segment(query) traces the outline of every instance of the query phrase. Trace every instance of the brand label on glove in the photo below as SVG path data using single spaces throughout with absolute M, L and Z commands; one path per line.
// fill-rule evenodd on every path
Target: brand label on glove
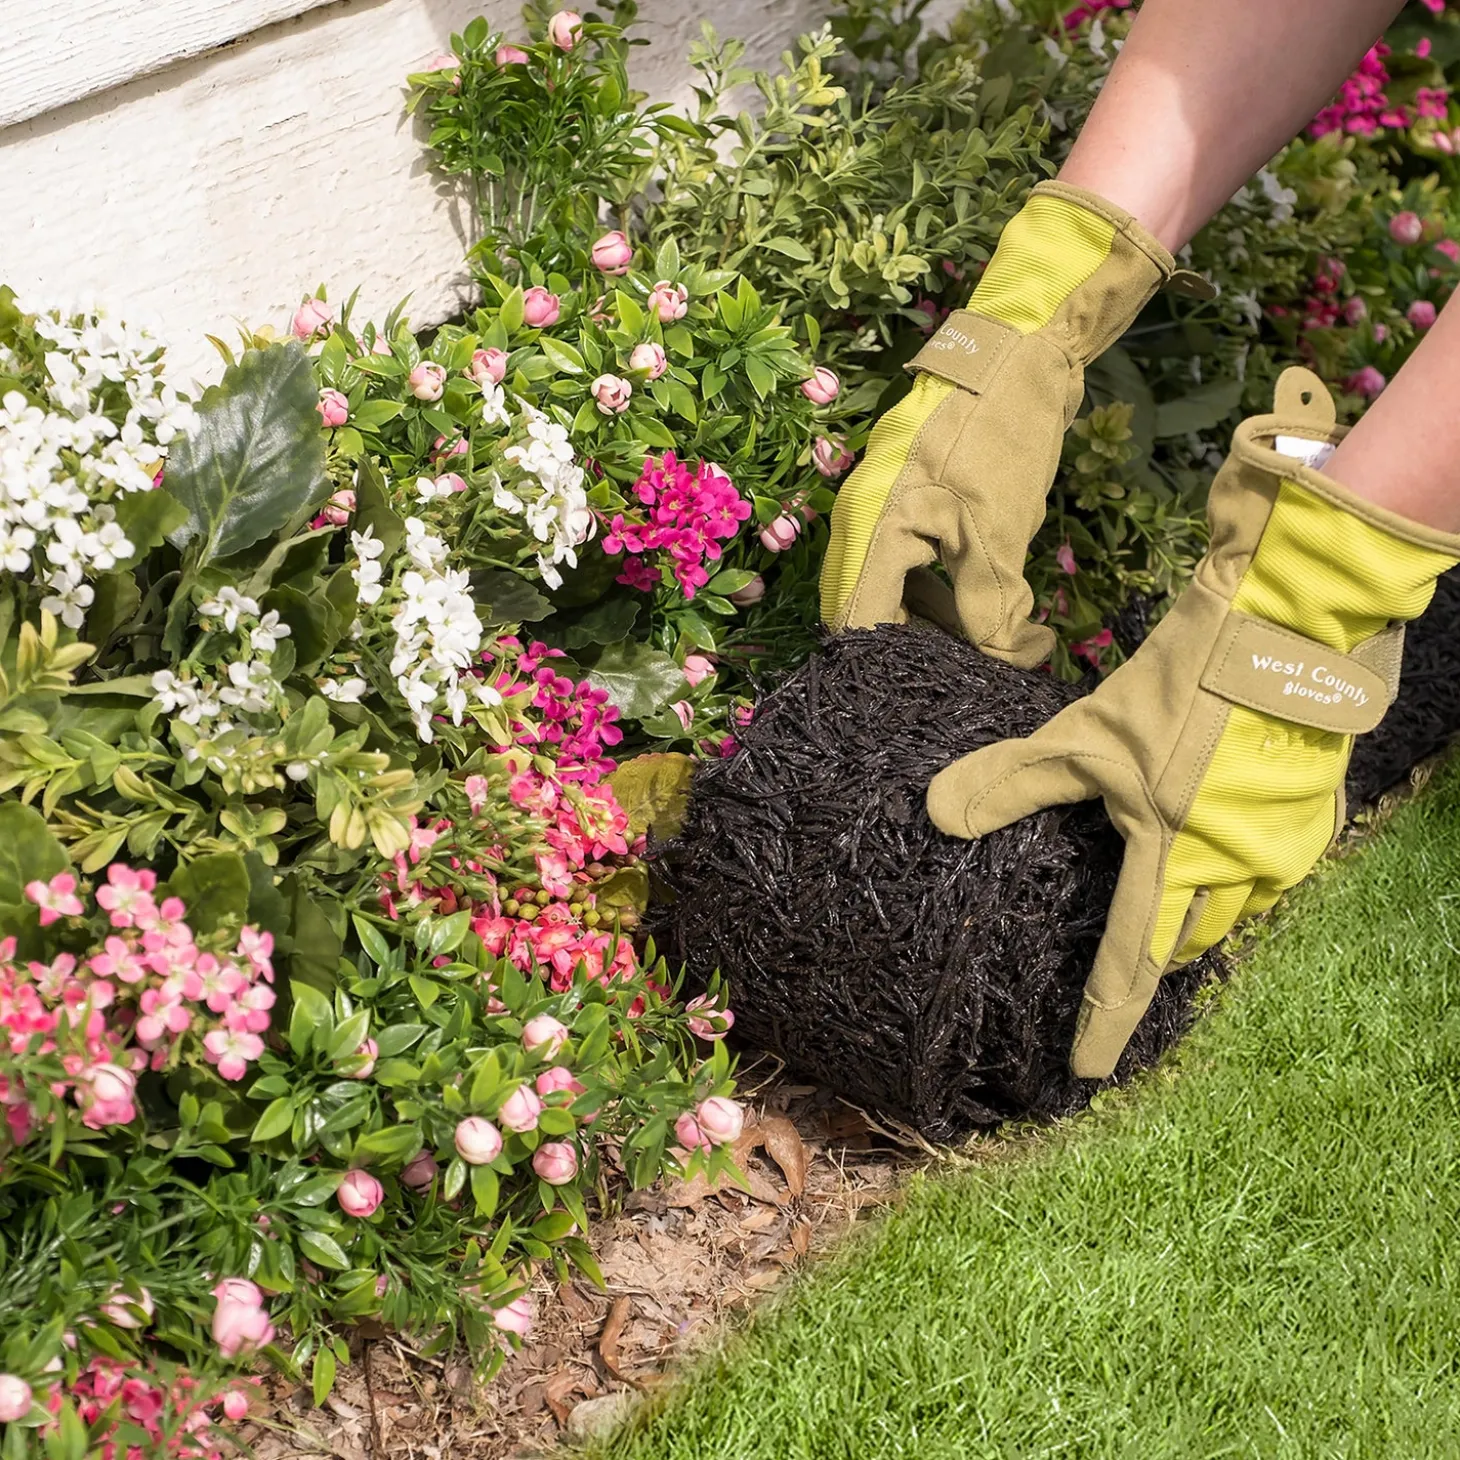
M 1022 338 L 1018 331 L 993 319 L 964 310 L 953 312 L 906 368 L 911 372 L 928 372 L 977 394 L 985 390 L 1010 349 Z
M 1230 701 L 1300 725 L 1351 735 L 1371 731 L 1381 720 L 1391 701 L 1390 686 L 1379 672 L 1351 656 L 1335 652 L 1324 645 L 1245 614 L 1230 613 L 1202 677 L 1202 687 Z

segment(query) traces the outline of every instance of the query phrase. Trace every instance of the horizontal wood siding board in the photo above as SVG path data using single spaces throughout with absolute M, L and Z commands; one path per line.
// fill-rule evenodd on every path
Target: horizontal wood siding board
M 0 48 L 0 127 L 11 125 L 213 49 L 270 24 L 297 16 L 335 0 L 46 0 L 0 7 L 20 23 L 8 23 L 6 44 Z

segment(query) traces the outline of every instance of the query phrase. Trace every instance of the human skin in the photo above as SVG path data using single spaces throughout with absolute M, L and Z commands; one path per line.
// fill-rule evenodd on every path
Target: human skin
M 1340 86 L 1401 7 L 1392 0 L 1146 0 L 1060 174 L 1061 180 L 1090 190 L 1127 209 L 1169 249 L 1179 250 L 1247 180 L 1305 125 Z M 1460 533 L 1460 341 L 1460 311 L 1453 301 L 1324 467 L 1325 473 L 1371 501 L 1432 527 Z

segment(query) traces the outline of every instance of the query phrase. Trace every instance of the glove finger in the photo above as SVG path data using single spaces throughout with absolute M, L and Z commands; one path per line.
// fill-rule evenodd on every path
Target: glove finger
M 1068 708 L 1029 738 L 1005 740 L 968 754 L 938 773 L 931 781 L 926 802 L 931 819 L 946 834 L 971 838 L 983 836 L 1048 807 L 1078 802 L 1103 795 L 1111 769 L 1111 760 L 1084 755 L 1080 746 L 1080 705 Z
M 1223 940 L 1242 918 L 1246 916 L 1254 885 L 1250 880 L 1208 889 L 1204 907 L 1199 910 L 1199 915 L 1188 919 L 1177 942 L 1175 954 L 1167 966 L 1176 967 L 1193 960 Z
M 829 616 L 825 613 L 826 591 L 823 586 L 824 621 L 835 632 L 855 628 L 870 628 L 880 624 L 906 622 L 908 613 L 904 603 L 906 580 L 911 573 L 930 564 L 936 556 L 935 547 L 929 540 L 891 523 L 885 523 L 879 531 L 875 553 L 862 566 L 860 577 L 850 595 L 837 611 Z
M 1155 993 L 1161 972 L 1148 953 L 1162 881 L 1167 847 L 1157 827 L 1137 829 L 1128 837 L 1120 877 L 1111 903 L 1105 931 L 1084 994 L 1071 1054 L 1072 1073 L 1083 1078 L 1108 1078 Z

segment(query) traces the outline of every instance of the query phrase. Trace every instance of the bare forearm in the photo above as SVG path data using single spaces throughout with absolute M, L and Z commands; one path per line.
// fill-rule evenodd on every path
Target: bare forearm
M 1265 163 L 1294 137 L 1338 88 L 1400 8 L 1400 0 L 1145 0 L 1120 54 L 1059 177 L 1093 191 L 1128 210 L 1171 250 L 1180 248 Z

